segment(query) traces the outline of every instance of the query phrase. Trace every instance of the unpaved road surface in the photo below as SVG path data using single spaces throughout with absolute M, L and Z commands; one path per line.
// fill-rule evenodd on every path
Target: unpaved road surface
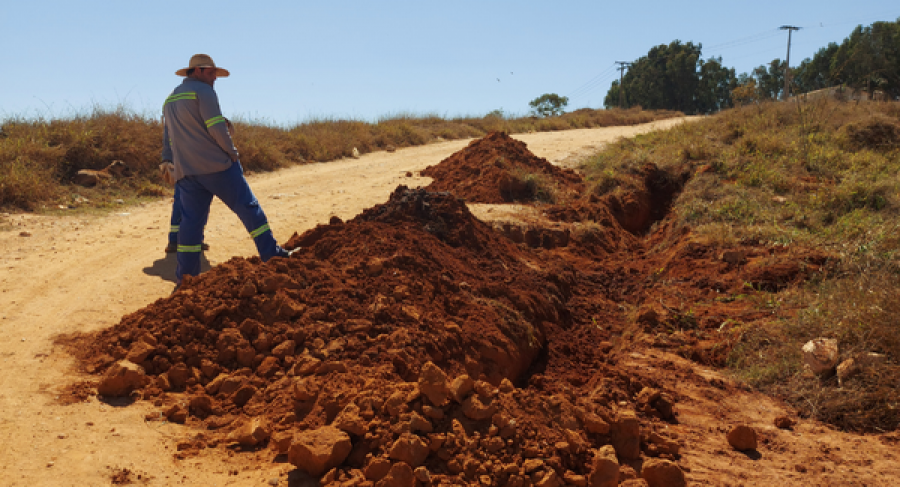
M 174 285 L 174 254 L 164 254 L 171 200 L 125 208 L 103 217 L 49 217 L 30 215 L 3 215 L 0 225 L 13 228 L 0 233 L 0 445 L 0 486 L 87 486 L 129 483 L 137 485 L 301 485 L 302 481 L 290 476 L 293 466 L 256 460 L 256 453 L 236 453 L 220 448 L 181 461 L 174 458 L 178 440 L 194 433 L 185 427 L 158 421 L 144 421 L 153 405 L 105 403 L 92 396 L 86 402 L 60 404 L 64 389 L 89 378 L 76 370 L 74 360 L 53 342 L 63 334 L 94 331 L 117 323 L 121 317 L 171 293 Z M 847 480 L 846 485 L 888 485 L 900 475 L 892 449 L 882 438 L 845 435 L 812 423 L 802 423 L 778 439 L 779 456 L 764 451 L 763 459 L 753 458 L 717 446 L 708 408 L 718 417 L 741 413 L 744 420 L 770 430 L 773 416 L 786 413 L 776 401 L 748 393 L 736 412 L 708 400 L 684 401 L 685 447 L 683 464 L 689 467 L 688 478 L 705 485 L 790 483 L 792 477 L 765 473 L 767 468 L 801 472 L 825 472 Z M 365 155 L 361 158 L 301 166 L 247 178 L 267 213 L 279 243 L 335 216 L 347 220 L 375 204 L 383 203 L 398 184 L 414 187 L 429 184 L 418 172 L 468 145 L 469 139 Z M 679 123 L 672 120 L 637 126 L 516 135 L 533 152 L 555 163 L 570 164 L 610 141 Z M 217 201 L 213 206 L 205 238 L 212 248 L 204 254 L 207 268 L 237 256 L 254 256 L 255 247 L 236 217 Z M 634 355 L 634 368 L 653 367 L 653 355 Z

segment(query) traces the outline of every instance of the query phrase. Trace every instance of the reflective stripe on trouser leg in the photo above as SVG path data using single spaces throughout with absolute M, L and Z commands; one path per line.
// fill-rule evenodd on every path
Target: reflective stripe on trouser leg
M 182 219 L 182 210 L 180 198 L 181 198 L 181 192 L 177 184 L 175 187 L 174 201 L 173 202 L 170 221 L 169 243 L 177 245 L 177 239 L 181 221 Z
M 181 210 L 181 222 L 179 226 L 176 277 L 176 281 L 180 284 L 184 275 L 190 275 L 195 276 L 200 274 L 201 266 L 200 260 L 202 249 L 204 230 L 208 218 L 210 205 L 214 194 L 207 189 L 201 180 L 202 176 L 189 176 L 179 180 L 176 184 Z
M 267 218 L 243 175 L 242 169 L 239 162 L 235 162 L 228 170 L 218 173 L 201 176 L 206 187 L 211 191 L 236 214 L 252 237 L 262 260 L 266 261 L 276 255 L 278 248 L 274 237 L 269 227 Z
M 265 224 L 250 232 L 250 235 L 253 239 L 261 258 L 264 262 L 275 256 L 277 249 L 277 244 L 273 234 L 269 227 L 268 223 Z

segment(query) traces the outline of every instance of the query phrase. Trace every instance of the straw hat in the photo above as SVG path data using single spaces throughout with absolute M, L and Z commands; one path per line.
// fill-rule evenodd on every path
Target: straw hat
M 189 64 L 189 67 L 178 70 L 175 74 L 179 76 L 187 76 L 187 70 L 194 68 L 215 68 L 217 77 L 226 77 L 230 75 L 230 72 L 226 69 L 217 67 L 211 57 L 205 54 L 196 54 L 191 57 Z

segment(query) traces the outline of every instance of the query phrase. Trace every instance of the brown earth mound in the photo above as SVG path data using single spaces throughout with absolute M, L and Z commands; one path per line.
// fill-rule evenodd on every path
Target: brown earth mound
M 604 388 L 598 404 L 571 394 L 546 397 L 514 387 L 534 374 L 527 371 L 543 352 L 541 369 L 546 369 L 547 338 L 598 340 L 587 330 L 565 338 L 570 320 L 566 306 L 573 270 L 542 271 L 527 253 L 471 216 L 464 204 L 452 195 L 399 187 L 386 204 L 373 207 L 346 224 L 337 220 L 291 239 L 287 247 L 304 246 L 290 258 L 261 263 L 256 259 L 235 258 L 196 278 L 186 280 L 178 292 L 122 319 L 121 324 L 81 341 L 77 351 L 91 371 L 107 371 L 99 389 L 151 399 L 162 408 L 160 417 L 210 430 L 201 445 L 235 442 L 248 447 L 269 444 L 284 454 L 296 433 L 336 424 L 354 439 L 353 454 L 329 466 L 345 465 L 348 472 L 399 456 L 414 467 L 426 464 L 432 474 L 506 479 L 527 473 L 512 468 L 526 458 L 546 458 L 532 466 L 542 474 L 590 473 L 589 445 L 608 443 L 611 416 L 603 401 L 619 394 L 611 384 Z M 425 435 L 426 452 L 412 460 L 395 451 L 412 430 Z M 119 390 L 124 359 L 140 366 Z M 304 466 L 312 474 L 322 474 L 318 467 Z M 587 345 L 587 356 L 600 355 Z M 612 372 L 604 380 L 617 380 Z
M 563 201 L 579 195 L 584 189 L 582 178 L 572 170 L 558 167 L 528 151 L 525 143 L 514 139 L 502 132 L 493 132 L 482 138 L 473 141 L 464 149 L 443 160 L 437 165 L 426 168 L 421 174 L 435 179 L 426 189 L 432 191 L 448 191 L 469 202 L 495 204 L 517 201 L 553 200 Z
M 285 247 L 299 249 L 288 259 L 235 258 L 196 278 L 186 279 L 180 291 L 124 318 L 116 327 L 70 341 L 89 372 L 105 374 L 97 386 L 101 393 L 150 400 L 160 409 L 147 420 L 165 419 L 205 431 L 179 443 L 177 457 L 218 445 L 269 452 L 326 484 L 394 485 L 467 484 L 494 485 L 605 485 L 603 479 L 636 477 L 648 456 L 677 460 L 681 443 L 667 433 L 677 420 L 677 392 L 663 389 L 654 373 L 623 368 L 619 363 L 634 343 L 624 336 L 644 331 L 654 344 L 706 364 L 721 365 L 731 346 L 723 322 L 765 319 L 749 301 L 721 301 L 724 292 L 776 292 L 823 268 L 826 258 L 787 248 L 769 248 L 753 243 L 724 250 L 664 221 L 646 240 L 639 236 L 666 212 L 679 187 L 658 182 L 678 180 L 648 166 L 643 184 L 628 197 L 641 202 L 640 218 L 618 218 L 636 213 L 605 198 L 590 200 L 561 217 L 585 226 L 562 245 L 518 245 L 473 216 L 456 195 L 398 187 L 389 200 L 344 223 L 336 218 L 288 241 Z

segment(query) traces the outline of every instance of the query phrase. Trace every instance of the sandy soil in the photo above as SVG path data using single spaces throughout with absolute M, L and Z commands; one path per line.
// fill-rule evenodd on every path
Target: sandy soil
M 0 232 L 0 436 L 0 486 L 145 484 L 150 485 L 299 485 L 304 481 L 290 475 L 292 465 L 258 461 L 255 453 L 236 454 L 222 449 L 207 449 L 202 455 L 175 460 L 176 441 L 192 433 L 183 426 L 143 419 L 153 408 L 141 402 L 125 407 L 91 398 L 86 402 L 62 405 L 63 389 L 88 378 L 75 371 L 74 360 L 53 342 L 61 334 L 105 328 L 157 299 L 168 296 L 174 285 L 174 254 L 164 254 L 170 200 L 136 207 L 125 207 L 105 217 L 50 217 L 31 215 L 2 215 L 0 226 L 11 230 Z M 900 476 L 894 444 L 886 437 L 841 434 L 816 423 L 802 421 L 792 430 L 779 430 L 771 424 L 776 416 L 793 414 L 777 401 L 727 385 L 726 377 L 661 352 L 634 353 L 628 363 L 637 374 L 666 369 L 667 385 L 679 390 L 680 424 L 672 426 L 684 443 L 682 464 L 694 485 L 836 485 L 892 485 Z M 361 158 L 301 166 L 269 174 L 248 177 L 267 214 L 279 242 L 336 216 L 348 220 L 374 204 L 383 203 L 396 185 L 425 186 L 430 179 L 418 177 L 418 172 L 468 145 L 469 139 L 365 155 Z M 571 166 L 609 141 L 668 126 L 679 121 L 667 121 L 639 126 L 516 135 L 536 154 L 558 164 Z M 234 214 L 215 202 L 207 229 L 206 268 L 237 256 L 253 256 L 256 250 Z M 725 427 L 738 423 L 753 424 L 762 435 L 764 443 L 756 457 L 732 451 L 723 440 Z M 493 209 L 472 210 L 483 217 Z

